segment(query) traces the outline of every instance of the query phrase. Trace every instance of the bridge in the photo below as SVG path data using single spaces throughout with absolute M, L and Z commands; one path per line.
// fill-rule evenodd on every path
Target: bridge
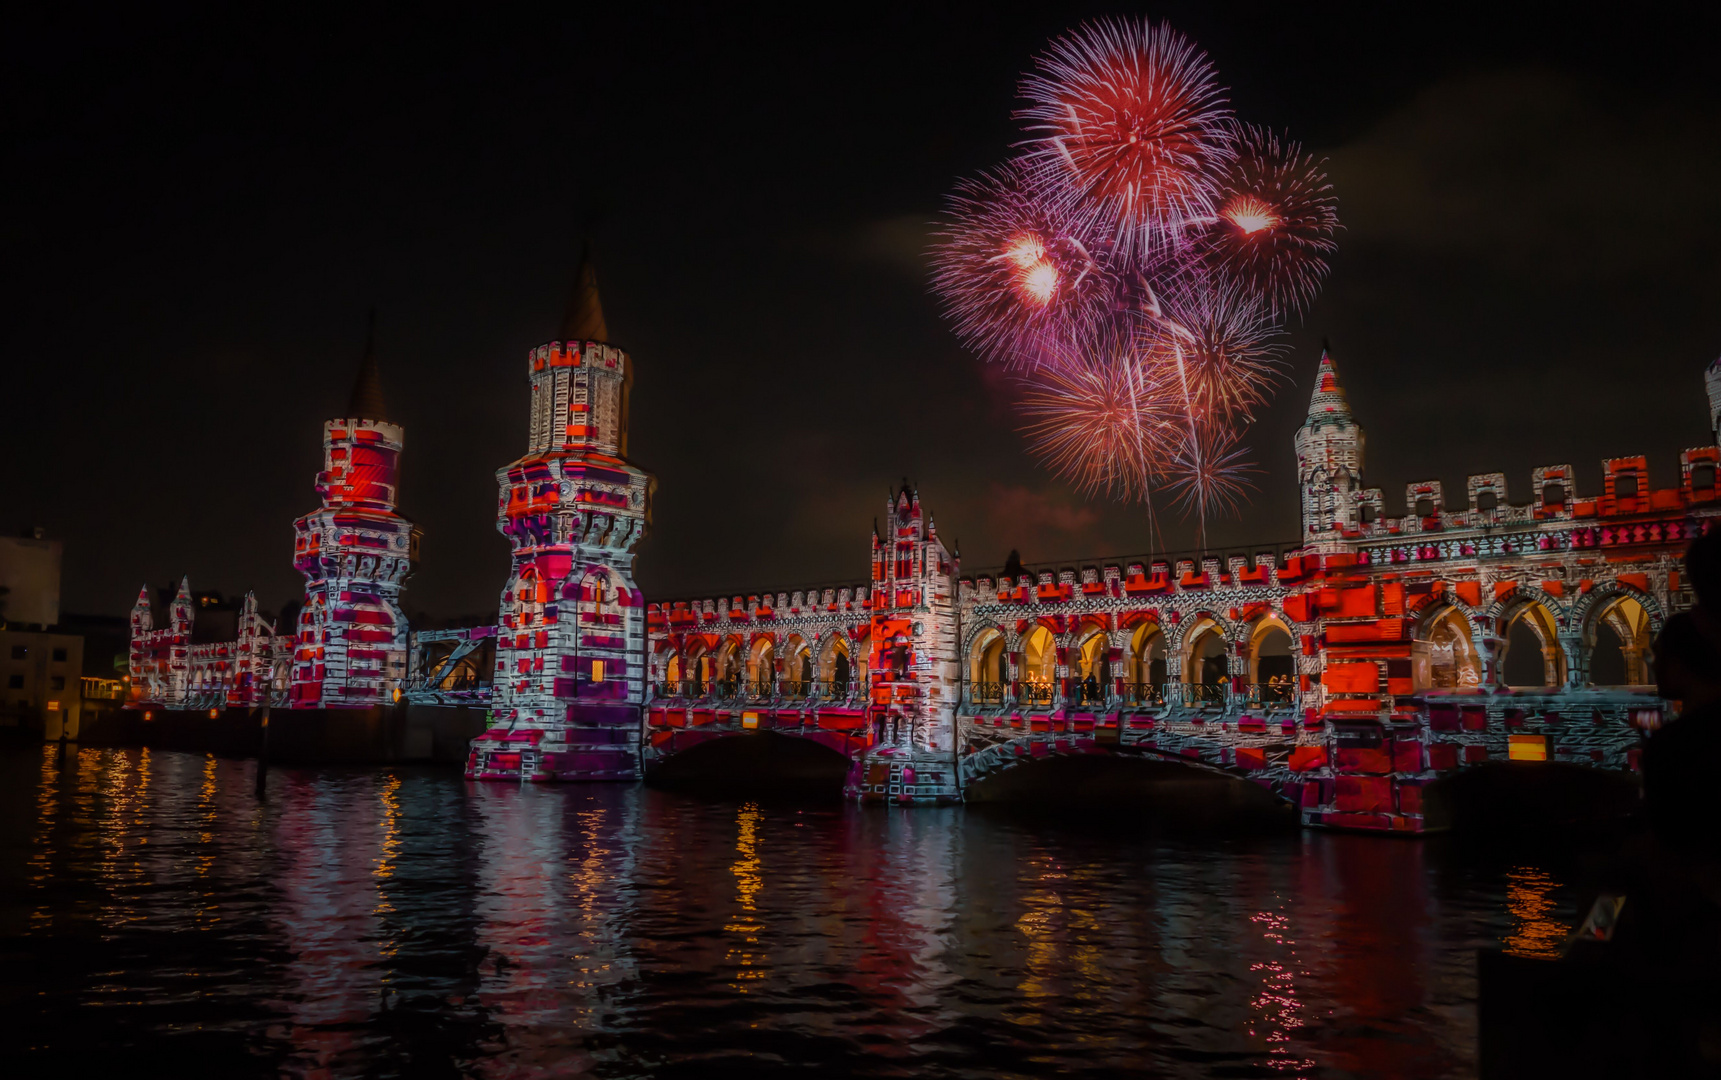
M 513 549 L 495 626 L 410 632 L 398 596 L 418 557 L 419 532 L 394 506 L 404 429 L 386 418 L 373 354 L 368 352 L 346 416 L 325 423 L 319 508 L 295 522 L 295 564 L 307 581 L 296 627 L 272 627 L 248 596 L 234 640 L 201 641 L 187 584 L 158 629 L 146 589 L 133 611 L 131 709 L 189 711 L 283 709 L 322 714 L 319 731 L 407 704 L 482 712 L 489 727 L 470 743 L 469 778 L 535 782 L 661 779 L 729 768 L 725 746 L 793 746 L 823 757 L 853 800 L 922 806 L 1008 796 L 1072 763 L 1142 765 L 1143 782 L 1170 769 L 1244 784 L 1313 825 L 1417 833 L 1450 823 L 1449 792 L 1500 777 L 1590 776 L 1598 793 L 1633 785 L 1642 735 L 1665 719 L 1648 670 L 1648 647 L 1669 616 L 1692 605 L 1680 555 L 1719 514 L 1721 360 L 1705 371 L 1712 442 L 1681 453 L 1677 486 L 1653 490 L 1643 456 L 1603 460 L 1601 490 L 1583 495 L 1570 464 L 1542 466 L 1514 493 L 1501 472 L 1472 475 L 1452 501 L 1438 480 L 1411 482 L 1394 506 L 1364 481 L 1363 440 L 1331 357 L 1323 354 L 1305 421 L 1294 437 L 1302 521 L 1296 538 L 1242 549 L 1008 567 L 998 574 L 966 574 L 913 487 L 905 482 L 870 538 L 871 573 L 843 585 L 649 601 L 633 582 L 633 550 L 645 529 L 654 480 L 627 459 L 631 357 L 610 343 L 590 264 L 584 266 L 561 338 L 529 351 L 530 422 L 524 455 L 498 470 L 497 526 Z

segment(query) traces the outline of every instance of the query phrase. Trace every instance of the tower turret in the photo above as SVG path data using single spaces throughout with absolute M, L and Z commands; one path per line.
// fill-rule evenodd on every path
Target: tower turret
M 324 423 L 324 465 L 315 482 L 322 506 L 295 521 L 294 566 L 307 579 L 293 654 L 290 697 L 293 707 L 364 707 L 390 704 L 406 675 L 408 627 L 399 602 L 401 587 L 417 562 L 419 531 L 396 510 L 403 428 L 387 419 L 376 355 L 373 325 L 344 416 Z
M 497 727 L 474 743 L 467 775 L 477 777 L 525 776 L 539 780 L 631 779 L 639 775 L 638 738 L 645 691 L 645 608 L 632 574 L 633 550 L 649 519 L 650 476 L 625 460 L 632 357 L 609 342 L 589 249 L 584 254 L 563 325 L 563 337 L 529 352 L 530 418 L 526 455 L 496 473 L 500 492 L 497 526 L 513 547 L 511 570 L 501 598 L 492 704 Z
M 1354 530 L 1359 524 L 1364 439 L 1361 427 L 1355 422 L 1329 350 L 1323 348 L 1307 418 L 1294 439 L 1301 494 L 1304 542 L 1338 541 L 1346 530 Z
M 941 542 L 913 487 L 906 480 L 888 503 L 883 535 L 873 531 L 872 614 L 869 626 L 872 747 L 852 766 L 848 786 L 851 797 L 865 797 L 886 776 L 885 790 L 899 792 L 902 801 L 952 801 L 959 798 L 951 757 L 955 747 L 955 713 L 960 693 L 957 599 L 958 562 Z

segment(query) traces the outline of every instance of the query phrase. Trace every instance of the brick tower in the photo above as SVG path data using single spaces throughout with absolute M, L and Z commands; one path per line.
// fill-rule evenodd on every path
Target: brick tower
M 634 371 L 628 353 L 610 343 L 588 248 L 581 265 L 560 340 L 536 348 L 527 355 L 531 391 L 529 434 L 526 455 L 499 471 L 498 527 L 512 545 L 511 571 L 500 601 L 491 729 L 473 742 L 466 775 L 472 778 L 551 780 L 635 780 L 639 775 L 639 736 L 645 689 L 645 609 L 632 575 L 633 551 L 648 522 L 651 477 L 626 461 L 629 396 Z
M 872 535 L 872 614 L 869 628 L 872 747 L 855 761 L 848 782 L 849 797 L 872 799 L 882 784 L 888 801 L 911 803 L 960 801 L 955 768 L 955 712 L 960 696 L 957 596 L 958 561 L 939 540 L 934 523 L 923 513 L 918 495 L 905 481 L 888 506 L 884 536 Z
M 1355 422 L 1329 352 L 1323 348 L 1307 418 L 1294 437 L 1302 507 L 1303 541 L 1316 546 L 1341 540 L 1347 531 L 1354 535 L 1364 512 L 1361 487 L 1364 439 L 1361 427 Z
M 290 706 L 296 708 L 358 708 L 390 704 L 407 674 L 408 623 L 399 605 L 400 589 L 417 562 L 419 533 L 414 524 L 395 511 L 403 428 L 387 419 L 375 353 L 373 328 L 345 414 L 324 424 L 324 466 L 315 484 L 323 505 L 295 521 L 294 566 L 307 580 L 291 668 Z

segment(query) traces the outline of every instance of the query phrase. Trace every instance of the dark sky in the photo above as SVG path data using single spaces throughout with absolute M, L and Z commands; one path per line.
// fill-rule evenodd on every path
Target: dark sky
M 622 4 L 615 16 L 568 4 L 554 17 L 224 19 L 224 15 L 55 10 L 53 24 L 13 25 L 0 43 L 6 129 L 0 526 L 42 526 L 66 544 L 64 607 L 122 614 L 143 581 L 256 593 L 267 608 L 296 596 L 290 521 L 313 507 L 321 422 L 343 407 L 374 303 L 386 393 L 406 432 L 402 508 L 426 534 L 405 607 L 443 617 L 494 609 L 509 550 L 494 528 L 495 471 L 525 449 L 528 350 L 555 334 L 584 233 L 594 237 L 611 333 L 637 360 L 631 448 L 659 478 L 654 532 L 641 549 L 639 579 L 652 596 L 862 580 L 871 523 L 898 477 L 911 476 L 970 573 L 996 569 L 1012 546 L 1032 561 L 1187 547 L 1194 531 L 1172 521 L 1155 540 L 1139 508 L 1076 498 L 1024 455 L 1005 388 L 958 348 L 926 290 L 925 237 L 953 181 L 1007 155 L 1016 78 L 1046 40 L 1090 14 L 1124 10 L 1168 18 L 1210 50 L 1243 117 L 1283 128 L 1327 156 L 1346 228 L 1327 290 L 1292 336 L 1292 376 L 1251 436 L 1262 490 L 1241 519 L 1213 527 L 1214 543 L 1288 540 L 1298 531 L 1290 438 L 1304 411 L 1320 339 L 1327 335 L 1368 438 L 1367 477 L 1397 506 L 1406 481 L 1502 469 L 1519 497 L 1535 464 L 1572 463 L 1592 491 L 1604 456 L 1647 452 L 1656 483 L 1671 483 L 1680 448 L 1708 441 L 1701 369 L 1721 351 L 1721 95 L 1711 52 L 1718 27 L 1673 14 L 1580 18 L 1570 6 L 1499 23 L 1507 7 L 1407 9 L 1390 24 L 1356 10 L 1192 4 L 1110 9 L 1042 4 L 1005 14 L 997 7 L 693 14 Z

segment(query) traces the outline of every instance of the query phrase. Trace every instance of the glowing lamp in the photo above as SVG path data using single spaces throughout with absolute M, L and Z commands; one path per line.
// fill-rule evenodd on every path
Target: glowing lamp
M 153 712 L 146 710 L 143 714 L 143 719 L 146 721 L 153 721 Z
M 209 718 L 216 719 L 219 717 L 219 709 L 215 708 L 211 708 L 208 713 Z
M 1548 739 L 1546 735 L 1524 734 L 1513 734 L 1508 736 L 1508 758 L 1513 761 L 1546 761 L 1548 757 Z
M 742 725 L 743 729 L 751 730 L 759 728 L 759 716 L 757 712 L 751 711 L 742 712 Z

